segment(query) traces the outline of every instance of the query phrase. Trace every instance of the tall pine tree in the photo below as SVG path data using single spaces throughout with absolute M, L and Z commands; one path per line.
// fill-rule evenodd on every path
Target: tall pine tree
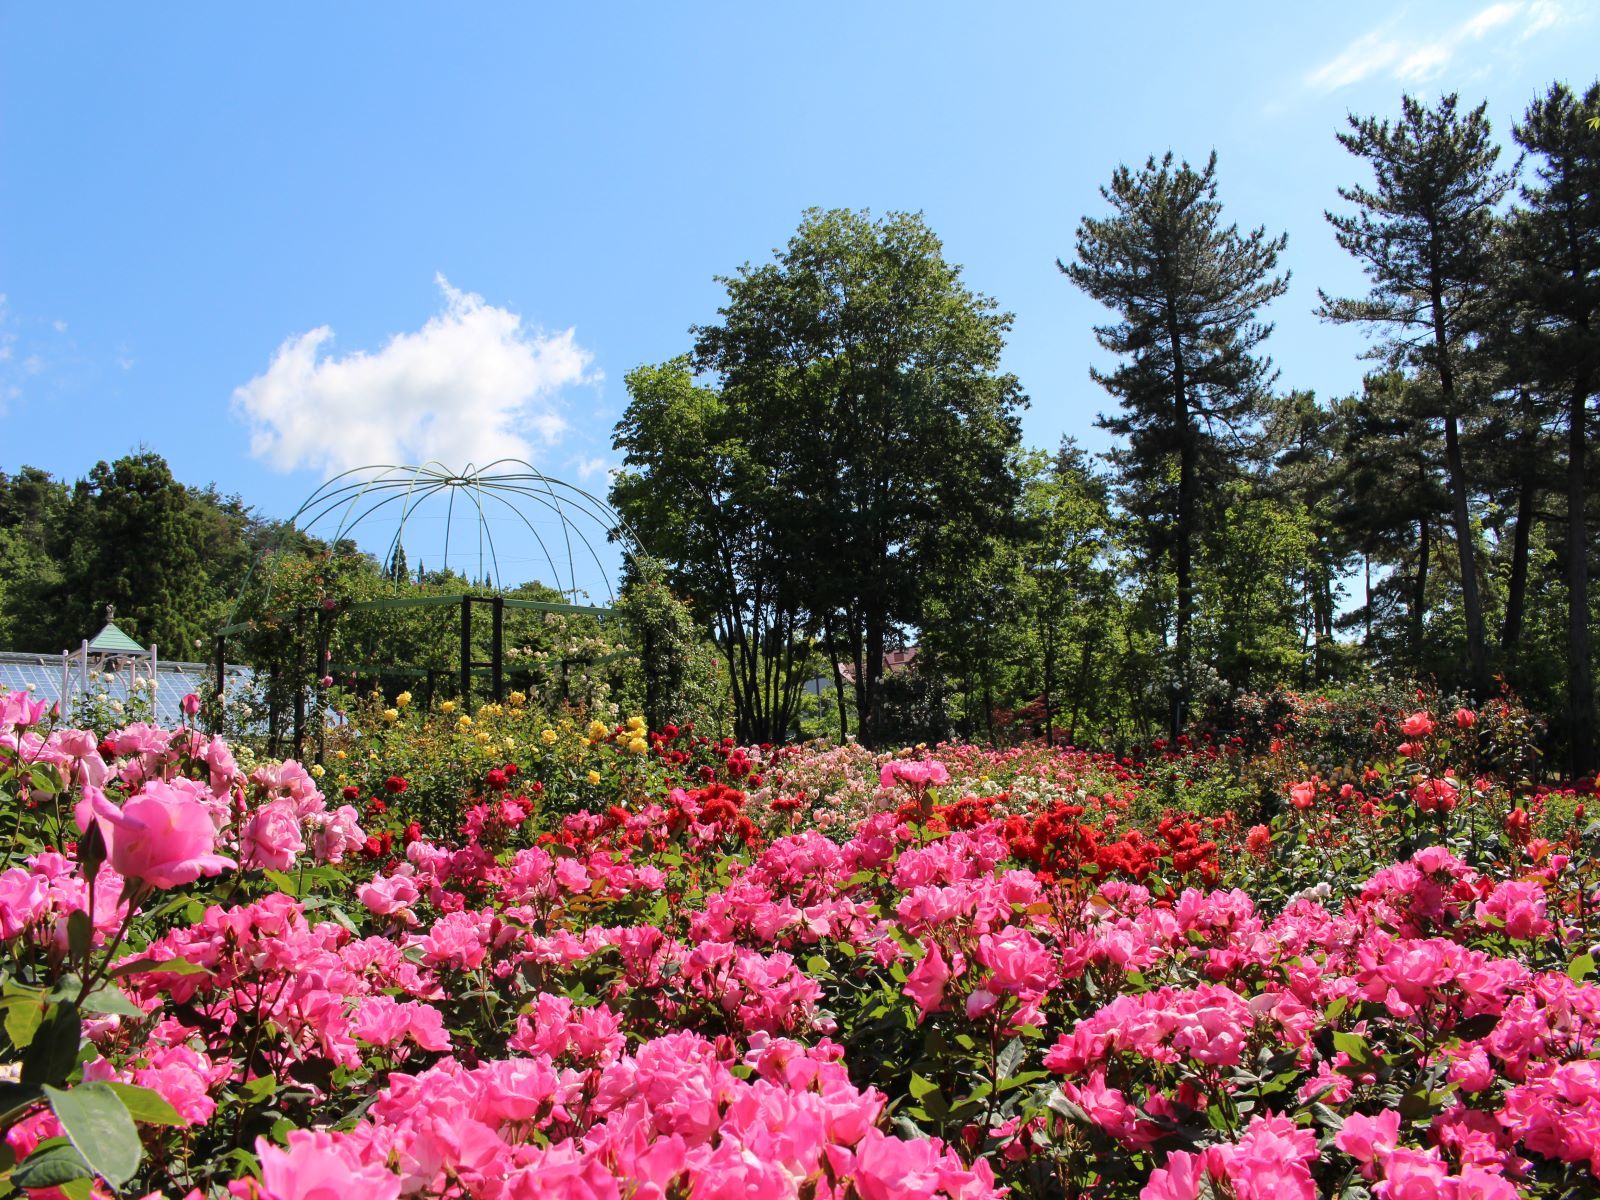
M 1600 85 L 1591 86 L 1580 101 L 1565 84 L 1557 84 L 1531 106 L 1513 132 L 1519 144 L 1534 156 L 1536 182 L 1522 190 L 1526 206 L 1511 222 L 1513 298 L 1527 308 L 1527 353 L 1520 358 L 1530 369 L 1529 384 L 1558 401 L 1558 421 L 1566 433 L 1569 766 L 1575 774 L 1592 772 L 1599 764 L 1590 636 L 1587 458 L 1592 400 L 1600 386 L 1600 130 L 1591 122 L 1600 117 Z
M 1472 683 L 1480 693 L 1488 689 L 1489 673 L 1461 430 L 1471 397 L 1464 381 L 1467 358 L 1488 318 L 1495 210 L 1511 187 L 1515 172 L 1496 172 L 1499 149 L 1492 139 L 1484 104 L 1463 114 L 1453 93 L 1431 109 L 1412 96 L 1403 97 L 1401 118 L 1394 123 L 1350 115 L 1350 130 L 1337 136 L 1346 149 L 1372 166 L 1375 185 L 1339 189 L 1339 196 L 1357 206 L 1354 214 L 1326 214 L 1340 245 L 1360 261 L 1372 284 L 1366 298 L 1335 299 L 1322 292 L 1321 316 L 1334 322 L 1363 322 L 1385 332 L 1382 350 L 1394 365 L 1419 367 L 1436 378 L 1460 576 Z
M 1152 549 L 1169 556 L 1176 589 L 1169 727 L 1175 739 L 1187 720 L 1195 600 L 1194 555 L 1202 517 L 1201 490 L 1225 465 L 1225 438 L 1240 439 L 1255 418 L 1272 377 L 1270 360 L 1255 353 L 1272 328 L 1257 318 L 1262 307 L 1287 290 L 1288 275 L 1275 270 L 1287 237 L 1269 238 L 1262 227 L 1241 235 L 1236 225 L 1223 225 L 1217 189 L 1214 152 L 1199 172 L 1167 153 L 1159 162 L 1152 156 L 1139 171 L 1120 166 L 1102 193 L 1114 211 L 1106 218 L 1085 217 L 1078 228 L 1075 262 L 1057 264 L 1079 288 L 1117 313 L 1119 321 L 1095 327 L 1098 343 L 1122 360 L 1110 373 L 1091 369 L 1091 376 L 1121 402 L 1121 415 L 1100 418 L 1102 427 L 1129 440 L 1114 458 L 1144 509 Z

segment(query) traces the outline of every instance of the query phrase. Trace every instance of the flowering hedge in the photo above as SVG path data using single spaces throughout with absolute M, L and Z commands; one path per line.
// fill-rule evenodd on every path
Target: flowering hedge
M 42 1195 L 163 1194 L 298 1200 L 337 1196 L 812 1197 L 1219 1197 L 1584 1195 L 1600 1188 L 1600 989 L 1594 983 L 1599 893 L 1584 792 L 1514 791 L 1478 761 L 1493 713 L 1418 710 L 1374 731 L 1386 753 L 1336 770 L 1306 770 L 1304 747 L 1161 746 L 1134 758 L 1030 747 L 998 752 L 960 745 L 900 753 L 736 746 L 682 729 L 558 722 L 508 746 L 494 710 L 456 715 L 457 760 L 404 748 L 398 708 L 319 774 L 292 761 L 241 765 L 230 746 L 189 729 L 120 728 L 104 738 L 54 725 L 40 704 L 0 695 L 0 787 L 14 832 L 0 881 L 0 1185 Z

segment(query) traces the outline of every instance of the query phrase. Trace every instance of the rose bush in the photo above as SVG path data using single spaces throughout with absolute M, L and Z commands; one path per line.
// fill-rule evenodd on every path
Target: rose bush
M 1028 746 L 999 751 L 956 745 L 876 756 L 858 748 L 740 747 L 684 729 L 435 712 L 412 729 L 426 748 L 412 751 L 380 709 L 324 771 L 289 761 L 242 765 L 230 746 L 192 730 L 125 726 L 100 739 L 54 725 L 42 705 L 0 696 L 0 786 L 14 842 L 0 879 L 0 1172 L 6 1186 L 41 1195 L 147 1194 L 287 1200 L 325 1196 L 838 1197 L 1145 1197 L 1594 1195 L 1600 1166 L 1600 901 L 1587 787 L 1552 791 L 1517 784 L 1475 756 L 1503 722 L 1494 712 L 1419 705 L 1391 721 L 1383 755 L 1331 765 L 1289 727 L 1258 748 L 1219 737 L 1118 755 Z

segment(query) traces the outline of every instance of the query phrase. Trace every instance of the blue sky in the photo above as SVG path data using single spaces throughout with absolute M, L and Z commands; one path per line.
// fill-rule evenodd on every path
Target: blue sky
M 713 319 L 720 292 L 712 277 L 771 254 L 809 206 L 921 210 L 970 284 L 1017 315 L 1007 359 L 1032 399 L 1024 430 L 1030 444 L 1052 447 L 1065 432 L 1101 448 L 1093 417 L 1109 403 L 1088 378 L 1099 311 L 1054 266 L 1116 165 L 1170 149 L 1196 162 L 1217 149 L 1222 200 L 1231 219 L 1289 233 L 1290 292 L 1272 311 L 1281 384 L 1338 395 L 1359 385 L 1362 336 L 1315 321 L 1316 289 L 1359 291 L 1361 276 L 1337 248 L 1321 214 L 1361 172 L 1333 137 L 1348 112 L 1394 113 L 1402 91 L 1486 100 L 1499 133 L 1554 79 L 1586 85 L 1600 68 L 1600 10 L 1584 0 L 1502 0 L 1496 3 L 1139 5 L 886 3 L 452 6 L 282 3 L 271 6 L 0 4 L 0 470 L 28 463 L 71 477 L 144 443 L 167 456 L 179 478 L 236 492 L 268 514 L 288 515 L 328 471 L 360 462 L 525 450 L 546 471 L 602 490 L 628 369 L 684 351 L 690 324 Z

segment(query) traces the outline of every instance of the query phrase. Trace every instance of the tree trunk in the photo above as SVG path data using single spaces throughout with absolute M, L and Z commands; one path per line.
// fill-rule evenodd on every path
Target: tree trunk
M 1506 612 L 1502 631 L 1501 646 L 1509 663 L 1514 663 L 1523 628 L 1531 535 L 1537 491 L 1536 483 L 1531 463 L 1525 457 L 1522 469 L 1524 478 L 1520 479 L 1513 537 L 1511 571 L 1508 584 Z
M 1418 562 L 1412 611 L 1413 643 L 1411 649 L 1413 662 L 1420 662 L 1421 651 L 1424 637 L 1426 606 L 1426 591 L 1430 552 L 1430 534 L 1431 524 L 1425 516 L 1420 522 Z
M 1174 640 L 1175 670 L 1169 728 L 1171 741 L 1175 743 L 1183 731 L 1187 715 L 1189 658 L 1190 652 L 1190 619 L 1193 605 L 1192 574 L 1192 545 L 1195 533 L 1195 447 L 1187 398 L 1187 385 L 1182 345 L 1175 324 L 1168 324 L 1173 365 L 1174 405 L 1180 448 L 1179 474 L 1174 553 L 1176 604 Z M 1169 312 L 1176 312 L 1176 306 L 1169 306 Z
M 840 733 L 840 746 L 848 740 L 848 717 L 845 703 L 843 673 L 833 635 L 832 615 L 831 610 L 824 620 L 823 625 L 825 649 L 828 655 L 835 689 L 835 699 L 838 710 Z
M 1472 690 L 1479 698 L 1488 694 L 1489 682 L 1481 604 L 1463 458 L 1459 438 L 1459 421 L 1452 410 L 1445 418 L 1446 454 L 1452 504 L 1452 519 L 1458 552 L 1463 608 L 1467 631 Z
M 883 676 L 886 632 L 881 614 L 871 614 L 868 619 L 864 686 L 860 692 L 861 722 L 861 738 L 870 748 L 877 748 L 881 739 L 881 717 L 877 685 Z
M 1586 467 L 1588 412 L 1588 386 L 1575 386 L 1570 404 L 1568 439 L 1568 542 L 1567 549 L 1568 619 L 1568 712 L 1570 733 L 1569 766 L 1572 777 L 1592 773 L 1597 766 L 1594 694 L 1590 655 L 1588 572 L 1589 544 L 1586 521 Z
M 1079 716 L 1084 707 L 1084 701 L 1089 674 L 1091 651 L 1091 641 L 1086 635 L 1081 645 L 1079 666 L 1076 685 L 1074 689 L 1072 714 L 1068 732 L 1073 744 L 1078 745 L 1081 741 L 1078 732 Z
M 1363 553 L 1364 573 L 1365 599 L 1363 619 L 1364 626 L 1363 633 L 1363 650 L 1370 653 L 1371 648 L 1373 619 L 1372 604 L 1371 560 L 1370 555 Z

